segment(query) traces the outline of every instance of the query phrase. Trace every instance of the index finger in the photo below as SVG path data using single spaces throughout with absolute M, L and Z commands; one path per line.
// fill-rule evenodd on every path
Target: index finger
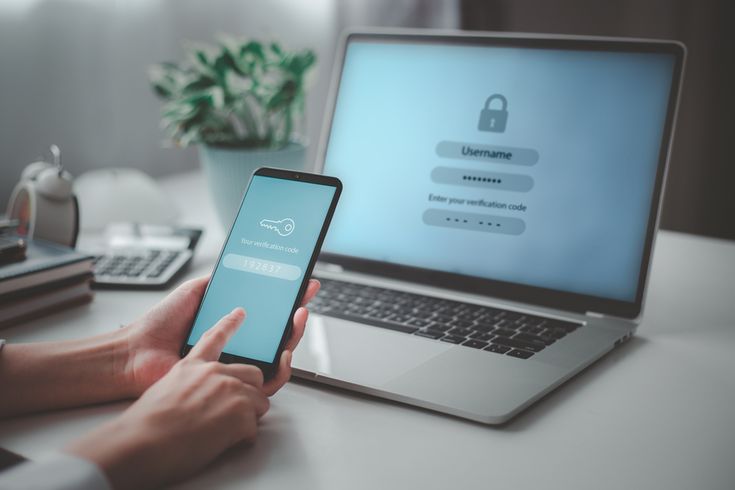
M 245 317 L 245 312 L 243 308 L 238 307 L 218 321 L 215 325 L 205 332 L 186 357 L 205 361 L 214 361 L 218 360 L 221 353 L 227 342 L 238 329 Z

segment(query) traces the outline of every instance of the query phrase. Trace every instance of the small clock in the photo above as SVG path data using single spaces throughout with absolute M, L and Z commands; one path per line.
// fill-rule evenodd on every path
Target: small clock
M 54 242 L 71 247 L 75 246 L 79 228 L 79 214 L 78 203 L 72 189 L 72 175 L 61 166 L 61 154 L 57 145 L 51 145 L 50 150 L 53 157 L 53 163 L 42 161 L 32 163 L 26 167 L 22 173 L 20 182 L 15 186 L 10 198 L 7 213 L 7 217 L 18 221 L 17 233 L 30 239 L 40 239 Z

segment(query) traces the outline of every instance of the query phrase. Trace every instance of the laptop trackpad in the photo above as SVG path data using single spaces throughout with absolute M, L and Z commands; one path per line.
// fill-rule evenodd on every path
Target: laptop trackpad
M 409 371 L 451 348 L 451 344 L 422 339 L 406 334 L 313 314 L 309 319 L 304 337 L 294 353 L 293 365 L 297 376 L 308 377 L 310 373 L 354 384 L 377 388 L 396 376 Z
M 565 369 L 532 360 L 522 360 L 478 350 L 462 348 L 455 348 L 392 380 L 382 387 L 387 391 L 401 394 L 404 398 L 423 401 L 425 406 L 435 406 L 449 413 L 494 423 L 501 421 L 550 387 L 566 373 Z

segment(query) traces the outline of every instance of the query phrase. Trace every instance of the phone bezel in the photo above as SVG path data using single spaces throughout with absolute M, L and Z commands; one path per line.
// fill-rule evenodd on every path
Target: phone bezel
M 300 305 L 307 288 L 312 273 L 342 191 L 342 183 L 338 178 L 313 173 L 266 167 L 260 167 L 253 174 L 249 180 L 239 206 L 236 216 L 231 225 L 223 244 L 212 272 L 212 279 L 221 262 L 226 244 L 229 242 L 234 226 L 243 210 L 243 206 L 254 177 L 259 176 L 269 177 L 303 183 L 324 185 L 334 187 L 335 191 L 313 249 L 301 283 L 282 335 L 279 345 L 272 362 L 268 363 L 263 361 L 223 352 L 220 356 L 219 361 L 225 363 L 243 363 L 255 365 L 262 370 L 266 380 L 274 376 L 283 350 L 292 330 L 293 316 Z M 206 288 L 191 325 L 184 340 L 180 355 L 184 357 L 193 347 L 189 340 L 195 321 L 209 291 L 210 282 Z

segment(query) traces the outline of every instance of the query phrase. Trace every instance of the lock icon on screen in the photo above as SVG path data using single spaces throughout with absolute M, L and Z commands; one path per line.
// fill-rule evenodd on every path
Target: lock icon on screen
M 508 115 L 506 98 L 500 94 L 493 94 L 487 98 L 484 108 L 481 111 L 478 127 L 479 131 L 498 132 L 505 132 Z M 500 102 L 500 108 L 495 109 L 491 109 L 490 106 L 496 100 Z

